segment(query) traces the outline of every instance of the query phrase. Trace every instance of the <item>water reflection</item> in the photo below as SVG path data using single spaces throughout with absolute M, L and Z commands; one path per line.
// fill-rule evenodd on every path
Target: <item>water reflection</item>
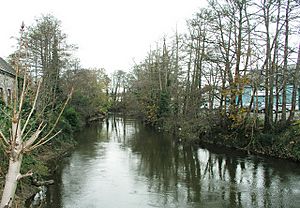
M 177 143 L 168 135 L 156 132 L 141 125 L 135 120 L 117 117 L 113 117 L 99 125 L 89 127 L 79 135 L 80 145 L 74 152 L 62 165 L 56 176 L 58 183 L 53 187 L 49 199 L 49 207 L 298 207 L 300 200 L 300 169 L 297 164 L 285 161 L 266 159 L 260 157 L 244 155 L 240 153 L 221 149 L 217 147 L 197 148 L 190 146 L 182 146 Z

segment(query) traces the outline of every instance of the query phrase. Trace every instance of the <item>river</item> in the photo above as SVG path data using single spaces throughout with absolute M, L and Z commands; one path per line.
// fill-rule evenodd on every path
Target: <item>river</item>
M 201 147 L 183 146 L 174 141 L 172 137 L 145 127 L 135 119 L 112 117 L 105 121 L 88 127 L 77 135 L 79 144 L 70 156 L 59 162 L 59 167 L 54 176 L 56 183 L 49 188 L 47 199 L 47 207 L 56 208 L 131 208 L 164 207 L 168 208 L 221 207 L 300 207 L 300 165 L 293 162 L 250 155 L 218 147 Z

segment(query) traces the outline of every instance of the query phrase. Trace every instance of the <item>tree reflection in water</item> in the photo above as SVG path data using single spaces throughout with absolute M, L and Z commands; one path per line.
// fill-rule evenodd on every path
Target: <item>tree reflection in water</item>
M 104 207 L 116 207 L 120 206 L 129 207 L 203 207 L 297 207 L 300 202 L 300 168 L 298 164 L 286 161 L 247 155 L 215 146 L 209 146 L 205 148 L 179 144 L 166 133 L 158 132 L 144 126 L 134 119 L 118 117 L 112 117 L 99 124 L 93 125 L 87 128 L 78 135 L 79 145 L 69 158 L 62 164 L 57 177 L 54 189 L 50 189 L 49 207 L 96 207 L 100 205 Z M 118 192 L 118 201 L 114 196 Z
M 295 175 L 290 169 L 280 170 L 273 164 L 284 163 L 287 161 L 266 159 L 254 156 L 248 156 L 242 153 L 229 150 L 223 150 L 219 147 L 211 147 L 205 148 L 195 147 L 188 145 L 181 145 L 176 142 L 166 134 L 155 132 L 151 129 L 139 126 L 140 131 L 127 141 L 133 152 L 140 155 L 140 159 L 138 168 L 138 172 L 148 178 L 148 186 L 149 192 L 159 192 L 164 198 L 165 204 L 175 203 L 176 204 L 181 203 L 194 204 L 215 207 L 275 207 L 298 206 L 292 202 L 299 197 L 288 187 L 295 182 L 299 183 L 299 180 L 292 181 L 296 178 L 299 179 L 300 170 L 297 166 Z M 290 178 L 282 176 L 287 174 L 294 176 Z

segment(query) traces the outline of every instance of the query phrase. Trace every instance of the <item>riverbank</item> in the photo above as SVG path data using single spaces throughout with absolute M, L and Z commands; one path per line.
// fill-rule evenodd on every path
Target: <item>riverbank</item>
M 27 173 L 30 169 L 34 173 L 32 177 L 23 178 L 19 183 L 15 197 L 15 205 L 18 207 L 25 207 L 25 202 L 39 191 L 39 188 L 33 182 L 33 180 L 42 181 L 47 180 L 48 178 L 56 168 L 56 161 L 60 161 L 60 159 L 64 157 L 75 147 L 76 143 L 74 138 L 70 138 L 66 139 L 62 137 L 58 137 L 52 141 L 42 146 L 30 154 L 25 156 L 23 160 L 21 171 Z M 5 177 L 4 172 L 7 172 L 3 169 L 0 175 L 0 187 L 4 187 Z M 0 195 L 2 195 L 2 189 L 0 189 Z
M 263 127 L 264 119 L 263 114 L 260 114 L 256 119 L 251 113 L 247 119 L 244 115 L 240 118 L 233 120 L 223 115 L 216 111 L 210 112 L 204 111 L 196 117 L 186 118 L 182 117 L 176 118 L 170 117 L 166 117 L 161 120 L 159 125 L 148 122 L 137 114 L 129 113 L 130 114 L 125 113 L 121 115 L 129 115 L 142 120 L 145 125 L 149 125 L 155 128 L 159 131 L 165 131 L 176 136 L 179 142 L 197 145 L 216 145 L 227 148 L 242 151 L 248 154 L 254 154 L 300 162 L 300 114 L 298 111 L 293 122 L 283 124 L 279 122 L 272 127 L 272 129 L 265 130 Z
M 299 121 L 294 121 L 288 125 L 284 126 L 277 125 L 271 130 L 267 131 L 260 127 L 250 128 L 249 124 L 241 126 L 234 126 L 226 124 L 220 119 L 213 119 L 206 116 L 205 121 L 202 120 L 197 122 L 191 120 L 183 122 L 178 133 L 178 135 L 181 141 L 196 144 L 194 145 L 212 144 L 243 151 L 249 154 L 256 154 L 300 162 L 300 125 Z M 258 120 L 258 124 L 263 122 Z

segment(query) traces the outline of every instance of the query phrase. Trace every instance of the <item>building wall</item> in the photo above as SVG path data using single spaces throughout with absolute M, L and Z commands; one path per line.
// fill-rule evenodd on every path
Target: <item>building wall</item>
M 249 106 L 251 98 L 253 91 L 252 87 L 248 86 L 246 87 L 245 88 L 242 96 L 243 102 L 243 106 L 245 107 Z M 287 109 L 291 108 L 292 98 L 293 86 L 291 85 L 287 85 L 286 88 L 286 99 Z M 257 99 L 258 103 L 257 105 L 261 107 L 264 107 L 265 103 L 265 90 L 263 89 L 259 89 L 257 93 Z M 299 110 L 300 108 L 300 87 L 297 91 L 296 98 L 296 110 Z M 282 91 L 280 91 L 279 94 L 279 107 L 281 106 L 282 102 Z M 274 89 L 274 94 L 273 107 L 275 110 L 276 100 L 276 94 Z M 256 102 L 256 97 L 254 100 L 254 105 Z
M 0 72 L 0 99 L 6 103 L 6 104 L 10 102 L 12 97 L 12 93 L 14 84 L 14 78 L 5 74 L 4 74 Z

